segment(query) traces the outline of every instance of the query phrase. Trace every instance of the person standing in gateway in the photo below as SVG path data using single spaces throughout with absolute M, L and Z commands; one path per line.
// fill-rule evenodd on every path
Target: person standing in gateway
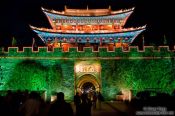
M 74 104 L 76 107 L 76 115 L 78 116 L 79 115 L 79 111 L 81 110 L 79 110 L 81 102 L 81 98 L 78 92 L 77 92 L 75 96 L 74 97 Z
M 57 92 L 57 100 L 52 104 L 50 109 L 49 112 L 49 116 L 73 116 L 73 110 L 70 104 L 65 101 L 64 98 L 64 93 L 63 92 L 59 92 L 58 94 Z
M 102 92 L 99 92 L 97 97 L 98 99 L 99 109 L 101 109 L 101 102 L 105 100 L 104 99 L 101 93 Z

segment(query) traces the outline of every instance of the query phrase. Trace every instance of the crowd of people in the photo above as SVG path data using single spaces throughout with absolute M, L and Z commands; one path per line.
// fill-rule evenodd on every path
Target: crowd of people
M 76 113 L 73 112 L 73 108 L 71 104 L 65 101 L 63 92 L 60 92 L 56 94 L 57 98 L 54 102 L 46 101 L 43 99 L 39 93 L 34 91 L 32 92 L 25 91 L 25 92 L 18 91 L 16 92 L 8 91 L 6 95 L 4 96 L 0 96 L 0 115 L 3 116 L 13 116 L 11 115 L 20 116 L 58 116 L 56 115 L 63 116 L 75 116 L 73 115 L 80 116 L 91 116 L 91 110 L 92 106 L 95 110 L 96 106 L 96 102 L 99 101 L 99 105 L 100 104 L 102 100 L 102 96 L 101 93 L 94 93 L 91 97 L 87 94 L 81 94 L 81 96 L 78 92 L 74 97 L 74 104 L 76 109 Z
M 77 92 L 75 96 L 74 97 L 74 103 L 76 107 L 76 115 L 79 116 L 91 116 L 91 108 L 92 106 L 94 110 L 95 109 L 97 108 L 97 102 L 98 100 L 99 108 L 100 110 L 101 108 L 101 103 L 104 99 L 101 93 L 100 92 L 96 93 L 97 92 L 89 93 L 84 93 L 82 94 Z

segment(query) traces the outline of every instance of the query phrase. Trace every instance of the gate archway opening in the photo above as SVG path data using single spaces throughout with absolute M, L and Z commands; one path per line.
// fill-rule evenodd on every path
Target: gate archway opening
M 83 84 L 81 90 L 84 92 L 82 93 L 86 93 L 95 92 L 96 91 L 95 87 L 91 82 L 87 82 Z
M 100 85 L 96 78 L 92 75 L 90 74 L 86 74 L 82 76 L 81 76 L 79 80 L 77 81 L 76 86 L 76 92 L 81 92 L 79 93 L 87 92 L 85 93 L 92 92 L 97 92 L 102 91 L 100 89 Z

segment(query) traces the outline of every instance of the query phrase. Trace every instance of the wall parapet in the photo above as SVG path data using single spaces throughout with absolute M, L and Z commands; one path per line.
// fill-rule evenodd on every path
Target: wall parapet
M 109 57 L 122 58 L 132 58 L 136 57 L 143 58 L 174 58 L 174 50 L 170 50 L 168 46 L 159 46 L 158 49 L 156 49 L 152 46 L 144 46 L 144 48 L 143 50 L 139 50 L 137 46 L 130 46 L 128 50 L 124 50 L 123 48 L 116 48 L 112 51 L 109 51 L 107 47 L 100 47 L 99 46 L 98 51 L 94 51 L 92 47 L 85 47 L 83 51 L 78 51 L 78 48 L 76 47 L 69 48 L 69 50 L 65 52 L 62 48 L 54 48 L 53 51 L 49 51 L 47 47 L 38 47 L 38 50 L 34 51 L 32 47 L 24 47 L 22 51 L 19 51 L 18 47 L 10 47 L 9 46 L 8 51 L 3 51 L 2 47 L 0 50 L 0 57 L 21 57 L 38 57 L 63 58 L 75 58 L 96 57 L 96 58 L 100 57 L 105 58 Z

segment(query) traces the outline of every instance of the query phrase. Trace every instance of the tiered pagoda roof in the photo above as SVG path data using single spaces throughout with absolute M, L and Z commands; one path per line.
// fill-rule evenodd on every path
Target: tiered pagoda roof
M 91 43 L 98 43 L 102 42 L 104 43 L 117 42 L 121 42 L 129 44 L 133 42 L 136 37 L 143 31 L 145 30 L 145 26 L 140 27 L 136 28 L 123 28 L 127 20 L 132 13 L 134 9 L 134 8 L 129 9 L 125 10 L 112 11 L 111 8 L 105 9 L 69 9 L 65 8 L 65 10 L 61 12 L 53 10 L 50 10 L 42 8 L 43 11 L 47 17 L 52 27 L 52 29 L 43 28 L 39 28 L 31 26 L 31 27 L 46 44 L 48 40 L 51 40 L 53 43 L 55 39 L 56 39 L 63 42 L 68 42 L 70 43 L 75 42 L 82 43 L 86 43 L 87 41 Z

